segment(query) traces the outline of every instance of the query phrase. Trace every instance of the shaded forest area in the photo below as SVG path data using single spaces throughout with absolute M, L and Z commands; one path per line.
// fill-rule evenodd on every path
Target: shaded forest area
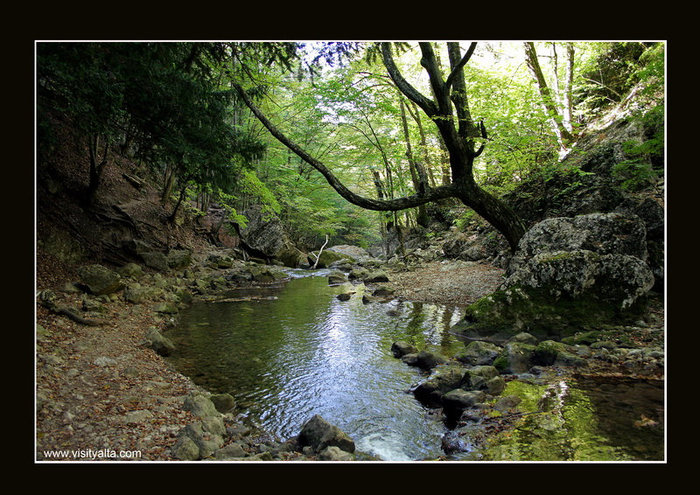
M 36 121 L 37 457 L 44 461 L 50 449 L 86 446 L 139 450 L 147 460 L 368 460 L 363 454 L 310 449 L 296 440 L 274 441 L 230 415 L 235 406 L 226 394 L 206 394 L 166 362 L 176 348 L 167 336 L 192 302 L 232 301 L 231 289 L 277 287 L 289 279 L 289 269 L 329 268 L 329 283 L 364 284 L 362 304 L 384 304 L 395 299 L 462 306 L 465 314 L 449 332 L 477 344 L 458 357 L 434 356 L 409 341 L 384 350 L 430 374 L 412 393 L 427 407 L 447 410 L 455 422 L 470 411 L 460 400 L 486 394 L 495 405 L 508 380 L 517 389 L 519 375 L 563 370 L 659 382 L 665 379 L 666 197 L 666 45 L 659 41 L 559 42 L 439 42 L 39 42 L 36 47 Z M 475 367 L 489 368 L 492 389 L 464 390 L 463 380 Z M 430 370 L 448 362 L 457 379 L 448 387 Z M 642 428 L 664 428 L 657 417 L 639 419 Z M 215 443 L 206 440 L 208 423 L 216 424 Z M 443 440 L 446 454 L 460 447 Z M 346 302 L 357 293 L 338 294 Z

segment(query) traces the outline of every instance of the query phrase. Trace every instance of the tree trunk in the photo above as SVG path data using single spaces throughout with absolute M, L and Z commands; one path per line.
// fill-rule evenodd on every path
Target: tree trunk
M 87 204 L 90 206 L 95 204 L 97 192 L 99 188 L 101 177 L 107 162 L 107 157 L 109 149 L 109 142 L 107 138 L 103 138 L 104 146 L 101 159 L 99 155 L 100 137 L 97 133 L 88 138 L 89 170 L 89 182 L 86 197 Z
M 169 223 L 174 224 L 176 219 L 176 217 L 182 202 L 185 196 L 187 188 L 187 184 L 184 180 L 185 183 L 181 190 L 179 195 L 178 200 L 171 214 L 167 220 Z
M 557 136 L 561 151 L 567 150 L 573 140 L 573 137 L 563 124 L 560 114 L 556 107 L 554 99 L 543 75 L 537 56 L 534 43 L 525 41 L 524 45 L 526 56 L 526 62 L 537 85 L 542 98 L 542 102 L 548 114 L 554 130 Z
M 162 206 L 166 207 L 172 192 L 172 188 L 174 184 L 175 174 L 175 168 L 171 165 L 166 165 L 164 173 L 164 185 L 163 190 L 161 194 L 161 202 Z
M 464 204 L 472 208 L 504 235 L 512 250 L 516 249 L 520 238 L 524 235 L 525 227 L 518 215 L 506 204 L 478 186 L 474 180 L 473 173 L 474 161 L 485 148 L 486 130 L 482 122 L 478 127 L 473 121 L 469 111 L 463 68 L 473 53 L 477 43 L 472 43 L 465 54 L 461 55 L 458 43 L 448 43 L 451 72 L 444 80 L 431 43 L 420 43 L 422 54 L 421 64 L 428 73 L 435 100 L 428 99 L 404 79 L 394 62 L 390 43 L 381 43 L 381 50 L 384 64 L 393 82 L 402 93 L 419 107 L 435 123 L 449 155 L 451 183 L 434 188 L 426 187 L 424 191 L 406 197 L 387 200 L 366 198 L 351 191 L 318 159 L 310 155 L 276 128 L 254 104 L 244 89 L 238 83 L 231 83 L 246 105 L 274 137 L 323 175 L 329 184 L 343 197 L 350 202 L 366 209 L 385 211 L 397 211 L 452 197 L 460 199 Z M 476 139 L 484 139 L 477 150 Z
M 567 54 L 567 69 L 564 99 L 564 124 L 569 130 L 573 132 L 573 94 L 572 96 L 573 86 L 574 69 L 575 59 L 575 52 L 573 43 L 569 42 L 566 44 Z
M 406 155 L 408 162 L 414 188 L 417 194 L 422 194 L 428 186 L 426 174 L 421 164 L 417 163 L 413 155 L 404 102 L 401 98 L 399 102 L 402 124 L 406 146 Z M 421 227 L 427 227 L 428 223 L 428 217 L 426 212 L 425 205 L 419 205 L 418 209 L 416 221 Z

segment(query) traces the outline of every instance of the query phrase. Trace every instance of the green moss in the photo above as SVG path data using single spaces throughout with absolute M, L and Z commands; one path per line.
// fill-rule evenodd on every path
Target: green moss
M 634 306 L 623 311 L 615 304 L 597 298 L 593 295 L 574 299 L 563 296 L 555 300 L 546 290 L 526 288 L 516 286 L 502 291 L 498 291 L 477 301 L 466 308 L 464 322 L 453 329 L 468 336 L 477 336 L 499 335 L 507 337 L 525 331 L 541 338 L 560 338 L 570 336 L 586 328 L 594 328 L 613 323 L 627 323 L 640 316 L 644 307 L 644 301 L 640 299 Z
M 537 385 L 517 380 L 513 380 L 508 382 L 505 389 L 500 396 L 518 396 L 521 400 L 517 407 L 522 412 L 529 413 L 538 411 L 538 403 L 546 390 L 546 386 L 542 385 Z

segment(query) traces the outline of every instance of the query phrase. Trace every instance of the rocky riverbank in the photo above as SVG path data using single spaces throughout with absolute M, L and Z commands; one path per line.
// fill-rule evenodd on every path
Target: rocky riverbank
M 173 348 L 166 335 L 177 322 L 177 314 L 195 299 L 216 300 L 236 299 L 236 289 L 251 286 L 277 286 L 288 276 L 284 268 L 234 259 L 225 251 L 192 252 L 174 249 L 151 262 L 156 268 L 127 263 L 116 271 L 93 264 L 48 280 L 39 276 L 38 285 L 36 364 L 37 460 L 86 460 L 84 451 L 113 453 L 95 460 L 201 460 L 295 461 L 372 460 L 371 456 L 357 452 L 336 428 L 319 418 L 311 425 L 324 426 L 315 441 L 305 440 L 308 432 L 290 439 L 274 438 L 241 415 L 231 397 L 212 395 L 172 368 L 166 358 Z M 490 421 L 494 410 L 508 410 L 515 424 L 518 400 L 511 394 L 503 395 L 509 381 L 543 380 L 554 374 L 571 373 L 663 379 L 663 303 L 659 298 L 651 300 L 650 310 L 633 325 L 619 325 L 579 332 L 557 343 L 521 333 L 503 342 L 474 341 L 452 359 L 426 355 L 410 348 L 395 353 L 408 364 L 425 368 L 427 379 L 413 390 L 417 400 L 435 409 L 457 428 L 445 441 L 446 453 L 459 452 L 459 428 Z M 488 265 L 457 260 L 387 265 L 372 259 L 360 261 L 341 257 L 330 262 L 336 270 L 330 273 L 328 282 L 363 281 L 371 286 L 366 303 L 380 303 L 396 297 L 406 300 L 464 305 L 494 291 L 503 280 L 503 270 Z M 476 380 L 477 370 L 487 374 Z
M 99 265 L 86 265 L 73 272 L 40 270 L 37 283 L 36 400 L 36 457 L 38 461 L 133 460 L 161 461 L 178 460 L 304 461 L 371 460 L 371 456 L 356 452 L 351 439 L 321 418 L 315 418 L 291 439 L 276 438 L 262 430 L 237 411 L 232 396 L 211 394 L 172 368 L 166 358 L 174 350 L 167 333 L 177 322 L 178 314 L 196 298 L 211 301 L 236 299 L 230 292 L 245 287 L 278 286 L 288 277 L 283 268 L 235 259 L 226 251 L 210 250 L 201 254 L 178 249 L 156 256 L 146 257 L 150 262 L 144 265 L 129 263 L 115 270 Z

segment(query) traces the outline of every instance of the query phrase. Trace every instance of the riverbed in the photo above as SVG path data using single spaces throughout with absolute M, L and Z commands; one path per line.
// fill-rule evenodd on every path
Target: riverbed
M 428 373 L 406 365 L 391 354 L 391 344 L 399 340 L 451 357 L 464 348 L 464 342 L 448 330 L 464 315 L 463 307 L 396 300 L 366 304 L 361 296 L 371 291 L 362 284 L 328 285 L 328 270 L 288 270 L 291 280 L 282 284 L 256 288 L 237 289 L 221 295 L 219 302 L 198 302 L 182 313 L 178 326 L 169 334 L 178 350 L 169 358 L 178 370 L 212 393 L 230 393 L 236 400 L 238 411 L 282 440 L 297 435 L 305 421 L 318 414 L 350 435 L 359 450 L 386 461 L 409 461 L 445 458 L 441 440 L 449 431 L 438 412 L 424 407 L 414 397 L 410 389 L 427 378 Z M 663 434 L 659 430 L 633 424 L 636 419 L 663 415 L 663 389 L 656 384 L 625 383 L 623 387 L 580 380 L 567 382 L 555 435 L 535 449 L 529 447 L 549 426 L 535 422 L 535 415 L 505 440 L 499 437 L 491 450 L 481 452 L 476 446 L 446 458 L 465 460 L 656 460 L 663 457 Z M 639 391 L 640 400 L 620 401 L 632 391 Z M 336 295 L 349 292 L 350 300 L 339 300 Z

